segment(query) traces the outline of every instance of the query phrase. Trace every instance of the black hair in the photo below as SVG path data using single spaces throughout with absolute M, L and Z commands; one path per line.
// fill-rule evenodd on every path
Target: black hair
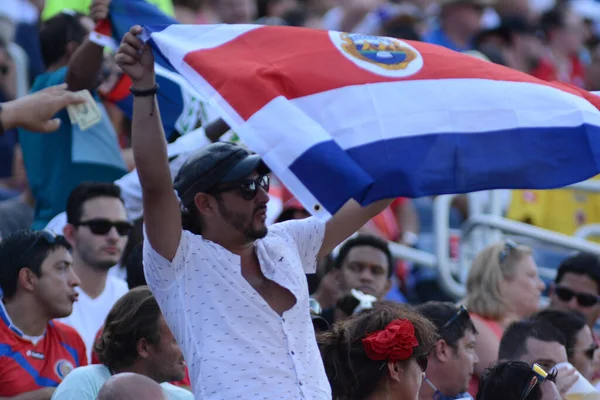
M 550 36 L 553 31 L 564 27 L 567 14 L 567 10 L 562 6 L 558 6 L 542 14 L 540 21 L 540 25 L 543 32 L 546 37 L 546 39 L 550 39 Z
M 393 257 L 386 241 L 378 237 L 371 235 L 361 234 L 348 240 L 342 245 L 336 258 L 334 265 L 336 269 L 341 269 L 343 263 L 349 252 L 355 247 L 365 246 L 368 247 L 372 247 L 381 251 L 386 255 L 388 269 L 387 274 L 388 279 L 391 278 L 393 271 Z
M 510 361 L 517 360 L 527 352 L 527 338 L 533 338 L 545 342 L 557 342 L 566 347 L 566 339 L 565 335 L 549 322 L 542 319 L 525 319 L 511 324 L 504 332 L 500 342 L 498 359 Z
M 415 307 L 415 309 L 435 325 L 440 339 L 442 339 L 452 347 L 456 347 L 458 341 L 465 336 L 466 331 L 469 330 L 475 334 L 478 333 L 468 313 L 464 312 L 449 325 L 442 329 L 446 323 L 456 316 L 460 308 L 453 303 L 449 302 L 430 301 Z
M 570 273 L 587 276 L 596 282 L 597 288 L 597 294 L 600 295 L 600 257 L 589 253 L 579 253 L 562 261 L 558 269 L 555 281 L 556 285 L 560 283 L 566 273 Z
M 532 378 L 532 366 L 522 361 L 502 361 L 485 370 L 480 380 L 476 400 L 500 400 L 519 399 L 523 391 L 530 382 Z M 539 384 L 536 384 L 528 395 L 524 400 L 541 400 L 542 396 L 542 392 Z M 556 372 L 547 376 L 546 380 L 554 381 L 556 377 Z
M 124 265 L 126 269 L 127 273 L 127 281 L 129 289 L 132 289 L 141 286 L 147 285 L 147 284 L 143 270 L 143 242 L 137 244 L 131 251 Z
M 67 222 L 70 224 L 74 224 L 79 223 L 83 213 L 83 207 L 86 202 L 92 199 L 100 197 L 110 197 L 118 199 L 123 203 L 121 196 L 121 189 L 113 183 L 101 182 L 83 182 L 76 187 L 70 194 L 67 201 L 66 213 L 67 215 Z
M 587 321 L 584 315 L 577 311 L 562 311 L 545 309 L 534 314 L 530 317 L 533 319 L 545 321 L 551 324 L 563 334 L 565 338 L 564 344 L 566 349 L 568 358 L 571 358 L 577 339 L 577 334 L 586 326 Z
M 4 238 L 0 243 L 0 287 L 5 298 L 10 298 L 16 294 L 18 285 L 18 278 L 20 270 L 24 268 L 30 269 L 33 273 L 39 277 L 42 273 L 41 268 L 42 264 L 49 254 L 59 248 L 63 248 L 67 250 L 71 250 L 71 246 L 67 240 L 61 235 L 56 235 L 51 243 L 44 238 L 45 232 L 28 230 L 19 230 Z
M 52 65 L 65 56 L 67 45 L 71 42 L 82 43 L 88 33 L 81 22 L 83 14 L 72 12 L 62 12 L 42 23 L 39 34 L 40 38 L 40 47 L 43 61 L 46 66 Z

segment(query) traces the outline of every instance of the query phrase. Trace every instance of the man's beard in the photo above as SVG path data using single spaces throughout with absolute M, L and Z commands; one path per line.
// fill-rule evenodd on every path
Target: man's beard
M 88 265 L 92 267 L 97 270 L 103 271 L 107 271 L 111 268 L 119 263 L 119 258 L 116 262 L 113 260 L 99 260 L 95 258 L 88 253 L 84 251 L 80 251 L 80 255 L 83 261 Z
M 219 210 L 225 221 L 244 235 L 248 239 L 254 241 L 254 240 L 263 238 L 267 235 L 268 229 L 265 225 L 257 229 L 253 227 L 253 223 L 254 217 L 261 209 L 254 210 L 252 214 L 248 217 L 246 214 L 234 212 L 231 211 L 226 208 L 222 201 L 218 201 Z

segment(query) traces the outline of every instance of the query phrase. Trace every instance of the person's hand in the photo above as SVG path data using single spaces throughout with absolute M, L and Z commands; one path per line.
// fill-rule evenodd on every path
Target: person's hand
M 316 291 L 313 296 L 314 299 L 318 301 L 323 309 L 327 309 L 334 306 L 339 298 L 342 296 L 339 283 L 339 277 L 340 271 L 336 269 L 333 269 L 323 276 Z
M 558 369 L 558 373 L 556 379 L 556 386 L 562 398 L 565 399 L 566 394 L 572 386 L 576 383 L 579 378 L 575 368 L 564 366 Z
M 59 128 L 61 123 L 59 118 L 53 118 L 59 111 L 72 104 L 78 104 L 85 103 L 86 99 L 68 90 L 66 84 L 52 86 L 40 91 L 3 104 L 2 112 L 0 114 L 4 128 L 7 130 L 20 127 L 33 132 L 47 133 L 55 131 Z
M 137 36 L 143 32 L 141 26 L 133 26 L 130 30 L 123 38 L 115 59 L 117 63 L 127 76 L 131 78 L 134 88 L 147 89 L 152 88 L 155 83 L 154 58 L 149 45 L 142 42 Z
M 98 23 L 98 22 L 108 18 L 109 12 L 109 7 L 112 0 L 94 0 L 91 4 L 89 9 L 89 13 L 94 22 Z

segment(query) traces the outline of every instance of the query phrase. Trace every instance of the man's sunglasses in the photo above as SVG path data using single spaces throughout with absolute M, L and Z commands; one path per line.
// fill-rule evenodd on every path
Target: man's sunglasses
M 567 302 L 571 301 L 573 297 L 575 297 L 579 306 L 584 307 L 591 307 L 597 304 L 600 300 L 600 296 L 598 296 L 586 293 L 579 293 L 572 290 L 568 288 L 560 286 L 554 286 L 554 292 L 558 298 L 562 301 Z
M 93 234 L 98 235 L 107 235 L 114 226 L 120 236 L 126 236 L 130 234 L 134 226 L 130 222 L 124 221 L 119 221 L 115 222 L 105 219 L 93 219 L 85 221 L 81 221 L 73 225 L 78 226 L 87 226 Z
M 514 242 L 511 240 L 506 240 L 503 248 L 500 252 L 498 258 L 500 264 L 504 263 L 504 262 L 513 251 L 517 249 L 518 245 Z
M 572 353 L 578 351 L 582 351 L 586 357 L 590 360 L 594 360 L 594 355 L 596 351 L 599 347 L 599 345 L 594 343 L 590 347 L 582 349 L 581 348 L 577 348 L 569 349 L 569 352 Z
M 268 193 L 270 185 L 270 179 L 268 175 L 264 175 L 254 179 L 247 179 L 243 181 L 234 184 L 221 186 L 216 188 L 209 191 L 211 193 L 216 194 L 228 191 L 240 190 L 242 197 L 246 200 L 251 200 L 255 198 L 258 192 L 259 188 L 261 188 Z
M 536 385 L 541 383 L 548 378 L 548 374 L 538 363 L 534 363 L 532 367 L 532 376 L 528 383 L 525 387 L 520 396 L 520 400 L 526 399 L 527 397 L 535 387 Z

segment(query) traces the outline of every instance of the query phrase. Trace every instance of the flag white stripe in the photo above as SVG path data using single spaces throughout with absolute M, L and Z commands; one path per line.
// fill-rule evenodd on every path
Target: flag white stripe
M 249 119 L 241 134 L 250 147 L 262 154 L 277 149 L 287 154 L 290 164 L 313 145 L 332 138 L 345 150 L 380 140 L 402 137 L 432 134 L 462 133 L 483 135 L 488 131 L 523 128 L 558 127 L 572 127 L 587 123 L 600 126 L 600 112 L 585 99 L 547 86 L 517 82 L 459 79 L 435 81 L 413 81 L 353 86 L 320 93 L 289 101 L 282 97 L 276 98 Z M 272 130 L 272 119 L 285 114 L 285 119 L 278 118 L 277 131 Z M 460 101 L 454 97 L 460 92 Z M 435 92 L 430 91 L 432 86 L 436 88 Z M 294 137 L 294 141 L 289 140 L 290 135 Z
M 182 64 L 184 55 L 190 52 L 214 48 L 231 41 L 244 34 L 262 26 L 258 25 L 229 25 L 225 24 L 213 25 L 191 25 L 179 24 L 167 26 L 164 30 L 151 33 L 151 38 L 160 46 L 162 54 L 177 68 L 174 63 Z M 140 38 L 145 41 L 148 37 L 148 32 L 145 32 Z

